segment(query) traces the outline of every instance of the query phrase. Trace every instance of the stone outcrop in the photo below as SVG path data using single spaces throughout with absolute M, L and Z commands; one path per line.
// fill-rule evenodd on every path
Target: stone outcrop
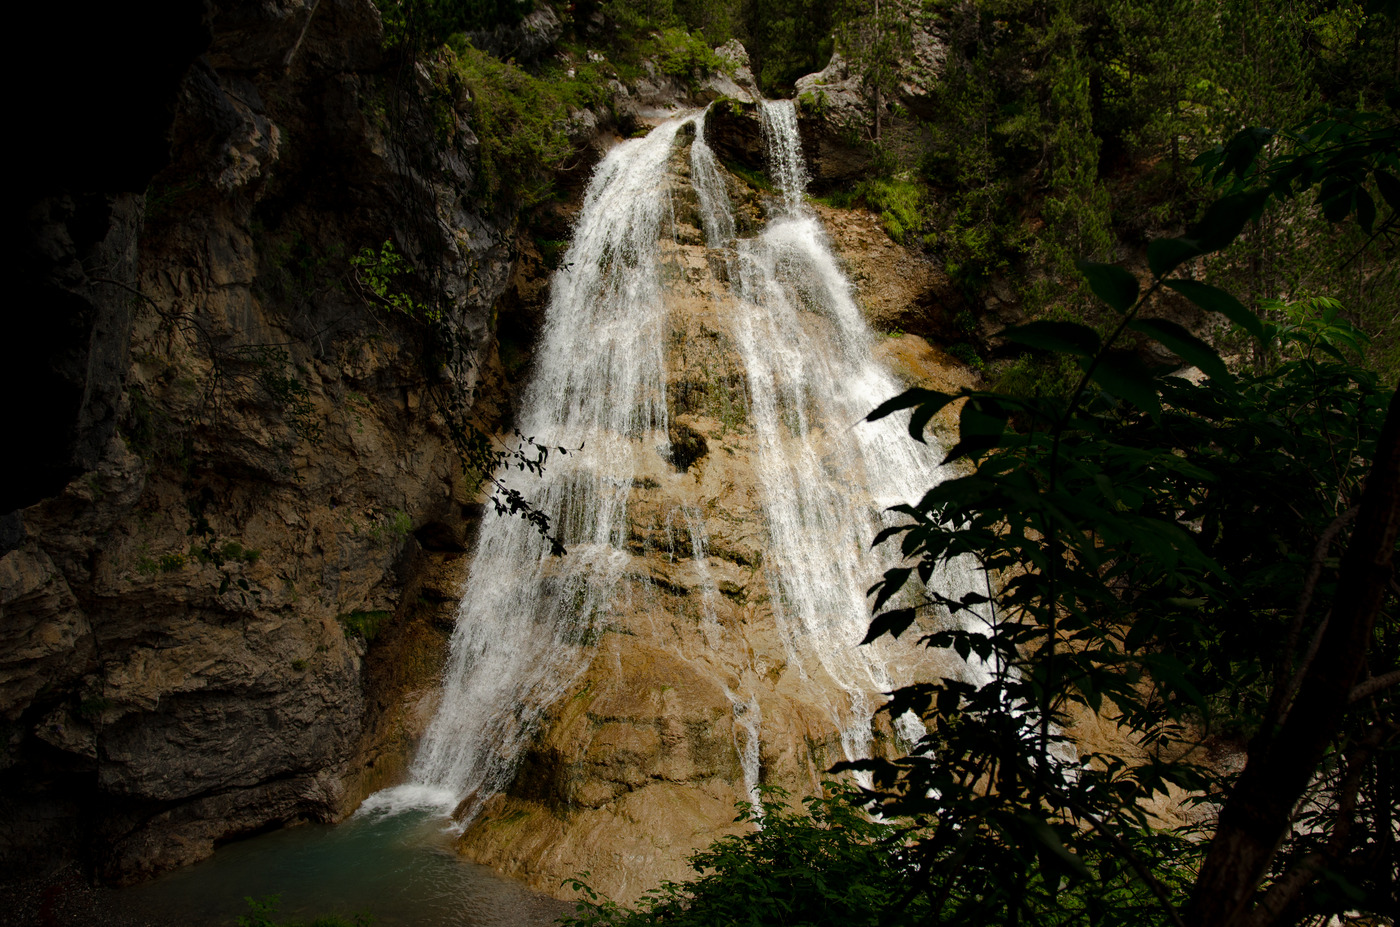
M 467 33 L 467 37 L 476 48 L 486 51 L 503 60 L 512 59 L 522 63 L 530 63 L 538 60 L 553 47 L 563 33 L 563 26 L 552 6 L 542 4 L 521 19 L 518 23 L 498 25 L 489 30 L 476 30 Z
M 873 110 L 860 75 L 854 72 L 841 54 L 835 54 L 824 70 L 798 79 L 795 86 L 801 120 L 802 142 L 814 183 L 823 188 L 860 179 L 870 170 L 874 153 L 869 146 L 861 144 L 873 124 Z

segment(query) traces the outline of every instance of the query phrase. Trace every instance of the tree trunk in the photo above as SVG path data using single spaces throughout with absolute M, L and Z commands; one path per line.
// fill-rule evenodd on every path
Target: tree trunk
M 881 104 L 880 69 L 882 65 L 880 58 L 883 52 L 881 39 L 880 4 L 879 0 L 875 0 L 874 15 L 875 40 L 874 45 L 876 58 L 875 75 L 874 112 L 875 119 L 874 130 L 874 138 L 877 144 L 881 136 Z
M 1290 825 L 1291 815 L 1329 746 L 1336 740 L 1351 691 L 1363 667 L 1374 624 L 1390 582 L 1400 517 L 1400 400 L 1393 394 L 1362 498 L 1353 535 L 1343 558 L 1332 612 L 1315 658 L 1311 661 L 1278 737 L 1252 747 L 1248 762 L 1220 814 L 1217 829 L 1197 881 L 1188 920 L 1197 927 L 1224 927 L 1246 923 L 1244 917 Z

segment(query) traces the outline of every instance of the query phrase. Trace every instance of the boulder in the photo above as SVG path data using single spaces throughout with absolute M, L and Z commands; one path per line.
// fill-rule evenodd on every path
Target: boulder
M 852 70 L 842 56 L 835 54 L 824 70 L 798 79 L 796 89 L 800 130 L 813 184 L 819 188 L 849 182 L 864 176 L 872 165 L 873 151 L 862 142 L 869 134 L 874 118 L 872 104 L 866 95 L 862 78 Z

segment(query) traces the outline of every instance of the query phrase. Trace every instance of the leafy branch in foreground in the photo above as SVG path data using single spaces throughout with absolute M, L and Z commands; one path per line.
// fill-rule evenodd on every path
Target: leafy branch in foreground
M 869 637 L 904 633 L 922 617 L 923 643 L 977 656 L 978 681 L 946 680 L 899 689 L 884 710 L 923 717 L 929 732 L 907 758 L 840 764 L 875 777 L 867 798 L 889 819 L 916 821 L 908 891 L 937 899 L 930 919 L 947 924 L 1291 924 L 1356 910 L 1394 916 L 1397 712 L 1392 689 L 1398 653 L 1392 565 L 1400 505 L 1400 405 L 1374 374 L 1351 363 L 1343 352 L 1363 337 L 1326 302 L 1292 307 L 1288 325 L 1265 323 L 1224 291 L 1175 273 L 1187 260 L 1227 247 L 1272 194 L 1265 188 L 1227 194 L 1186 237 L 1151 242 L 1149 288 L 1120 267 L 1080 263 L 1091 290 L 1120 315 L 1108 337 L 1073 322 L 1036 322 L 1004 333 L 1023 346 L 1076 357 L 1082 375 L 1068 399 L 912 390 L 874 410 L 872 420 L 910 409 L 909 431 L 919 441 L 935 413 L 961 400 L 961 439 L 947 457 L 971 461 L 975 472 L 936 485 L 916 504 L 897 507 L 907 522 L 883 531 L 875 543 L 898 543 L 906 560 L 872 588 L 877 613 Z M 1268 369 L 1232 375 L 1212 348 L 1167 319 L 1146 316 L 1165 288 L 1237 323 L 1270 351 Z M 1128 331 L 1159 342 L 1208 376 L 1201 384 L 1147 370 L 1122 344 Z M 955 595 L 925 586 L 943 563 L 970 557 L 992 578 L 993 590 Z M 1117 727 L 1125 746 L 1077 755 L 1069 734 L 1095 715 Z M 1154 906 L 1128 914 L 1107 899 L 1125 875 L 1152 893 Z M 1203 762 L 1214 747 L 1248 742 L 1248 760 L 1237 776 Z M 1150 809 L 1173 807 L 1202 824 L 1172 827 Z M 1089 901 L 1080 910 L 1056 897 L 1062 884 Z M 1034 865 L 1045 889 L 1027 888 L 1025 873 Z

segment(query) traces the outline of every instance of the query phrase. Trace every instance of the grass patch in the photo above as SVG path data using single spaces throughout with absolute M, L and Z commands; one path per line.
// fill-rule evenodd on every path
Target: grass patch
M 764 172 L 750 169 L 736 162 L 725 160 L 723 165 L 729 172 L 742 180 L 754 189 L 771 194 L 773 190 L 771 182 Z
M 347 635 L 351 635 L 361 638 L 368 644 L 372 643 L 380 633 L 392 620 L 392 613 L 388 611 L 377 610 L 373 611 L 356 611 L 339 615 L 337 620 L 342 624 Z

